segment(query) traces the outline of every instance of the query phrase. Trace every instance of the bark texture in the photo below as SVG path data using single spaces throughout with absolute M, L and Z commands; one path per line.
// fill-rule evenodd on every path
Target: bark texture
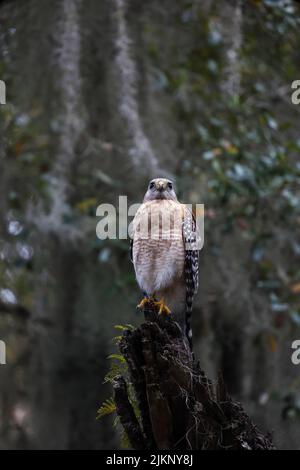
M 117 376 L 114 383 L 115 401 L 118 415 L 131 444 L 134 449 L 146 449 L 199 450 L 206 449 L 257 450 L 261 449 L 272 450 L 274 446 L 270 435 L 264 435 L 252 422 L 240 403 L 233 401 L 228 394 L 221 374 L 215 385 L 210 381 L 193 356 L 177 323 L 171 318 L 158 314 L 155 306 L 150 305 L 145 311 L 145 322 L 138 328 L 133 331 L 126 331 L 120 343 L 120 351 L 126 359 L 129 371 L 130 383 L 134 390 L 138 412 L 135 411 L 128 394 L 128 385 L 123 376 Z

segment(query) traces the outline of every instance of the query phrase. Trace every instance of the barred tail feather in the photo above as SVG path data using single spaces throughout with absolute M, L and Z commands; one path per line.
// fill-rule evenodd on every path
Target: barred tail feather
M 192 308 L 194 296 L 196 291 L 195 287 L 195 274 L 194 270 L 195 254 L 193 251 L 187 250 L 186 253 L 185 274 L 186 290 L 186 297 L 185 320 L 185 333 L 189 342 L 192 351 L 192 330 L 191 326 Z
M 193 350 L 193 346 L 192 329 L 191 325 L 192 309 L 192 301 L 194 300 L 187 295 L 186 299 L 186 303 L 185 322 L 185 333 L 189 343 L 191 350 Z
M 195 220 L 190 212 L 186 211 L 183 223 L 183 236 L 185 244 L 185 272 L 186 294 L 185 324 L 185 332 L 191 349 L 192 351 L 192 335 L 191 320 L 193 300 L 198 288 L 198 278 L 199 258 L 199 254 L 196 243 L 197 239 Z

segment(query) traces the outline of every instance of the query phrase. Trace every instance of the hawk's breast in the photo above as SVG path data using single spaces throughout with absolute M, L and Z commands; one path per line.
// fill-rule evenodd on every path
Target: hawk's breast
M 183 277 L 184 273 L 184 267 L 185 253 L 182 232 L 183 206 L 176 201 L 168 200 L 155 200 L 144 203 L 138 210 L 133 223 L 133 261 L 136 273 L 136 277 L 141 289 L 149 295 L 153 295 L 156 292 L 172 286 L 172 284 Z

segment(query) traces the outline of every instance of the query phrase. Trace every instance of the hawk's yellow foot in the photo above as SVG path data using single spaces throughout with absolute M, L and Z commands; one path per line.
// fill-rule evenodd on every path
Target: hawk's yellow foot
M 146 304 L 151 303 L 151 300 L 148 298 L 146 297 L 145 296 L 137 306 L 138 309 L 142 309 L 144 308 Z
M 159 315 L 163 313 L 167 315 L 170 315 L 171 313 L 171 311 L 167 306 L 164 301 L 164 298 L 163 298 L 159 301 L 154 303 L 159 309 L 158 313 Z

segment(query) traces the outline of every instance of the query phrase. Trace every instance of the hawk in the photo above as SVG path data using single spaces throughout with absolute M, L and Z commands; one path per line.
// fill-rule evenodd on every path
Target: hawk
M 159 314 L 168 314 L 172 313 L 186 335 L 192 348 L 191 316 L 193 299 L 198 287 L 198 257 L 199 253 L 196 247 L 196 225 L 194 217 L 187 207 L 179 202 L 173 187 L 172 181 L 164 178 L 157 178 L 150 181 L 142 204 L 135 215 L 132 226 L 131 255 L 138 284 L 144 295 L 143 299 L 137 307 L 142 308 L 148 302 L 153 302 L 159 307 Z

